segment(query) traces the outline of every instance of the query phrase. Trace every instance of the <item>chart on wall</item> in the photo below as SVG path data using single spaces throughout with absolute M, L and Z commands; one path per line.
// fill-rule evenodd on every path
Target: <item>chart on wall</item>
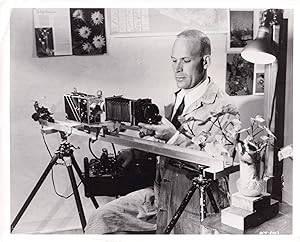
M 207 32 L 226 32 L 228 29 L 228 11 L 225 9 L 194 9 L 190 8 L 186 9 L 182 8 L 151 8 L 147 9 L 131 8 L 114 8 L 108 10 L 110 26 L 110 33 L 113 35 L 122 35 L 131 34 L 144 35 L 171 33 L 177 33 L 187 28 L 195 28 Z
M 103 54 L 107 52 L 106 46 L 105 17 L 104 9 L 95 8 L 59 9 L 52 8 L 48 9 L 42 8 L 34 9 L 34 26 L 36 45 L 37 57 L 47 57 L 65 55 L 92 55 Z

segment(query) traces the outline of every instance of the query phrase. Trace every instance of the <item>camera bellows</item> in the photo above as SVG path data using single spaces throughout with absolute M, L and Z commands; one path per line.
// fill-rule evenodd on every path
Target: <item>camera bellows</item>
M 105 104 L 106 120 L 116 121 L 121 122 L 127 122 L 131 125 L 136 126 L 140 123 L 157 124 L 161 120 L 161 116 L 159 114 L 159 109 L 155 104 L 151 103 L 151 99 L 140 99 L 136 100 L 128 99 L 118 96 L 113 97 L 105 98 Z

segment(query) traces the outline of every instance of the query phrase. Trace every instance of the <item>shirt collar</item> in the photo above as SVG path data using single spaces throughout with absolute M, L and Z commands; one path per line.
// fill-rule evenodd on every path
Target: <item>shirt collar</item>
M 208 88 L 210 81 L 209 77 L 207 77 L 203 82 L 194 87 L 190 89 L 182 89 L 175 92 L 176 96 L 176 100 L 174 108 L 176 111 L 182 100 L 184 97 L 185 99 L 185 109 L 187 108 L 193 103 L 198 100 L 199 100 L 200 97 L 202 97 L 202 101 L 205 101 L 205 95 L 204 95 Z M 182 111 L 185 112 L 185 111 L 186 110 Z

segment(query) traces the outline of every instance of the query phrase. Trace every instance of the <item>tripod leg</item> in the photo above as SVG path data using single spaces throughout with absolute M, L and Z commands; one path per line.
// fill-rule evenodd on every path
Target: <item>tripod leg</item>
M 200 222 L 203 222 L 204 218 L 205 220 L 206 214 L 206 199 L 205 186 L 203 185 L 199 187 L 200 195 Z
M 86 185 L 85 178 L 83 177 L 82 172 L 73 154 L 72 153 L 71 158 L 72 164 L 74 167 L 79 177 L 84 185 L 85 187 Z M 99 206 L 97 202 L 97 201 L 94 196 L 91 196 L 90 198 L 93 203 L 96 209 L 97 208 L 99 207 Z
M 215 213 L 219 213 L 219 209 L 213 195 L 210 187 L 207 187 L 206 191 L 211 203 Z
M 43 173 L 35 186 L 25 202 L 15 218 L 11 225 L 11 232 L 12 232 L 20 219 L 29 205 L 32 200 L 39 189 L 49 173 L 56 162 L 58 158 L 58 155 L 54 155 L 50 162 Z
M 66 162 L 67 167 L 71 183 L 75 199 L 81 223 L 83 231 L 86 225 L 86 220 L 85 218 L 83 209 L 79 194 L 74 174 L 72 167 L 72 163 L 70 162 Z M 67 157 L 66 159 L 68 159 Z
M 198 186 L 196 183 L 193 183 L 193 184 L 189 190 L 188 191 L 183 200 L 181 204 L 172 218 L 170 222 L 164 231 L 164 234 L 169 234 L 173 229 L 176 223 L 180 217 L 183 212 L 185 208 L 189 202 Z

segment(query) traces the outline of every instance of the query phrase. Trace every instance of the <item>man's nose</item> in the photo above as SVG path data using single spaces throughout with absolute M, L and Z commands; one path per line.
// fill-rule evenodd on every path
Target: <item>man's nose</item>
M 183 71 L 183 67 L 182 62 L 180 59 L 176 64 L 175 69 L 176 73 L 181 72 Z

